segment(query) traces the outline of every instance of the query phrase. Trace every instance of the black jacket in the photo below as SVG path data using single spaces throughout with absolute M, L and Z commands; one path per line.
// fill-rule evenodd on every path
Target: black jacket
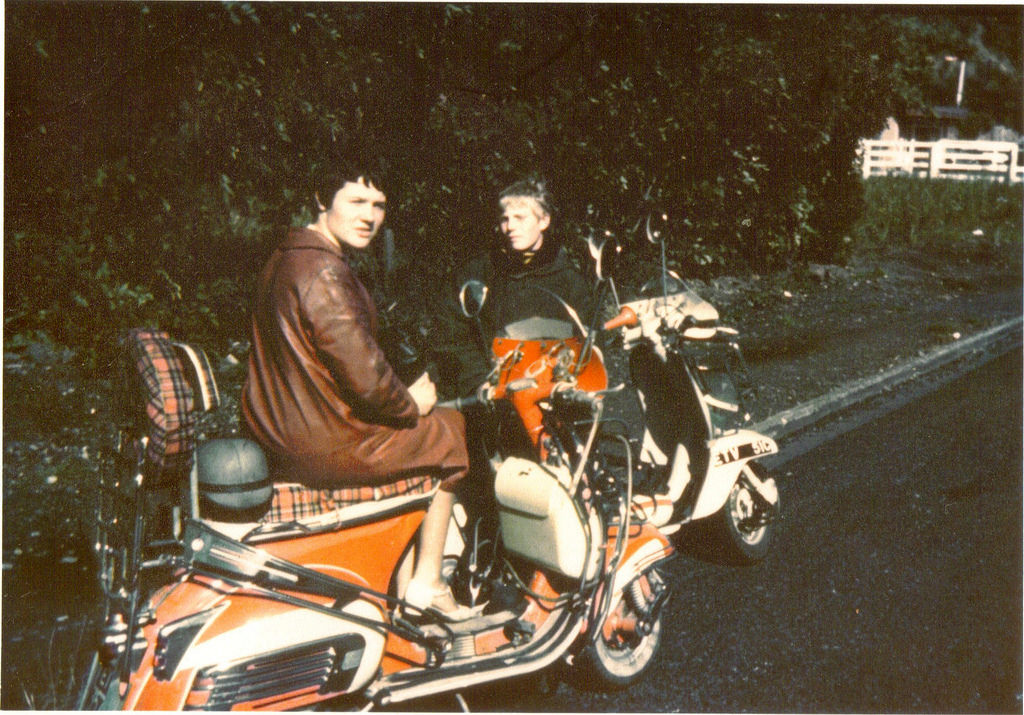
M 573 266 L 564 247 L 547 235 L 540 250 L 527 261 L 517 252 L 501 247 L 474 257 L 457 271 L 452 293 L 456 296 L 462 284 L 469 279 L 482 280 L 488 287 L 489 293 L 480 317 L 485 340 L 489 346 L 490 340 L 506 325 L 530 317 L 542 317 L 569 321 L 564 307 L 542 288 L 553 292 L 575 309 L 584 322 L 589 321 L 593 307 L 593 286 Z M 456 297 L 454 305 L 453 342 L 460 368 L 457 383 L 457 391 L 465 395 L 481 384 L 491 368 L 489 350 L 485 352 L 472 321 L 465 318 L 459 310 Z

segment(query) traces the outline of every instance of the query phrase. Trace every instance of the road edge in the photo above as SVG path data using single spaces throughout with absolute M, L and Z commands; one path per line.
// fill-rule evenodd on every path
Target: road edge
M 970 364 L 983 362 L 996 351 L 1000 354 L 1021 345 L 1024 331 L 1024 318 L 1017 317 L 959 341 L 933 349 L 923 355 L 906 361 L 874 376 L 858 379 L 811 400 L 771 416 L 751 426 L 753 430 L 777 439 L 788 436 L 838 412 L 909 381 L 918 379 L 958 360 L 966 360 Z

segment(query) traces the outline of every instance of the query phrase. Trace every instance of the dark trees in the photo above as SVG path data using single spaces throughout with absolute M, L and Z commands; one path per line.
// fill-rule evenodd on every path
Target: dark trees
M 672 215 L 671 261 L 687 273 L 757 268 L 841 252 L 844 233 L 859 213 L 861 189 L 854 162 L 857 139 L 875 134 L 894 109 L 933 101 L 933 91 L 948 84 L 943 52 L 976 58 L 969 91 L 991 119 L 1020 126 L 1019 15 L 909 15 L 862 8 L 803 9 L 795 6 L 322 4 L 14 2 L 6 4 L 5 201 L 5 332 L 9 345 L 42 332 L 70 346 L 99 346 L 128 325 L 155 321 L 191 338 L 244 336 L 250 281 L 286 223 L 307 220 L 310 179 L 340 154 L 374 155 L 389 163 L 389 221 L 406 271 L 399 285 L 415 295 L 438 291 L 455 263 L 493 238 L 493 198 L 502 185 L 527 171 L 544 174 L 557 195 L 560 229 L 570 241 L 591 230 L 611 230 L 628 242 L 643 214 L 657 204 Z

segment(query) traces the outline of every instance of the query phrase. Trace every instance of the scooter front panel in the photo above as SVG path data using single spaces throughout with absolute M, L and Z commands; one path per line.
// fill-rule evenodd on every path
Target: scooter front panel
M 504 387 L 523 378 L 535 381 L 535 386 L 519 389 L 508 396 L 535 446 L 540 444 L 543 428 L 543 411 L 537 403 L 550 396 L 554 383 L 567 378 L 570 370 L 575 370 L 583 345 L 579 339 L 524 340 L 507 338 L 495 338 L 492 343 L 492 353 L 501 365 L 496 393 L 499 397 L 504 396 Z M 575 377 L 575 384 L 581 390 L 594 392 L 606 389 L 609 383 L 601 352 L 594 347 L 586 363 Z

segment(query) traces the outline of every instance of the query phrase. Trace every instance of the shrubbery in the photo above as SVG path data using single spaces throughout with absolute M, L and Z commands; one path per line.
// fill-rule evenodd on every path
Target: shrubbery
M 671 264 L 690 275 L 770 268 L 805 259 L 827 260 L 839 254 L 865 202 L 854 162 L 857 139 L 877 132 L 890 112 L 917 101 L 901 87 L 930 66 L 930 49 L 957 33 L 874 12 L 738 6 L 336 4 L 99 4 L 15 3 L 7 8 L 4 320 L 9 347 L 45 335 L 101 362 L 114 337 L 130 324 L 153 323 L 213 347 L 245 335 L 253 279 L 286 224 L 307 221 L 311 179 L 341 155 L 379 156 L 388 162 L 389 219 L 403 273 L 392 287 L 420 300 L 444 288 L 456 263 L 492 240 L 496 191 L 531 170 L 547 176 L 558 202 L 560 229 L 578 253 L 587 233 L 611 231 L 640 255 L 639 222 L 655 206 L 671 214 Z

